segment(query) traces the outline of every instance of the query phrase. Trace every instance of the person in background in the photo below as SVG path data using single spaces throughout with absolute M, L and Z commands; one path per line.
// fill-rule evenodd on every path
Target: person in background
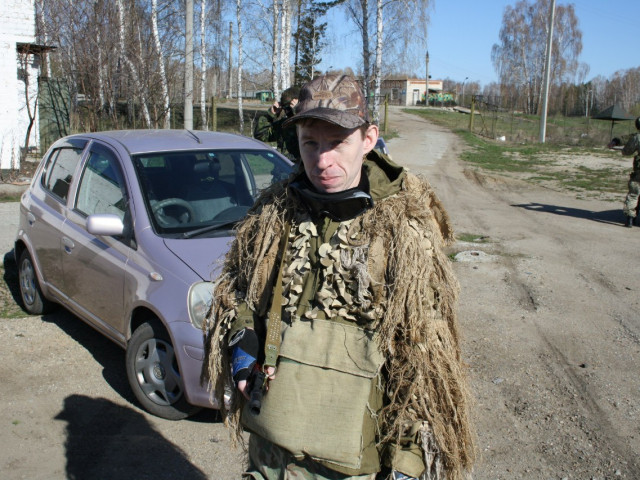
M 628 183 L 628 192 L 625 199 L 623 207 L 623 212 L 625 216 L 625 226 L 631 228 L 635 221 L 638 226 L 638 202 L 640 195 L 640 116 L 635 121 L 636 133 L 631 135 L 623 146 L 621 141 L 617 138 L 613 139 L 608 146 L 614 149 L 621 150 L 623 155 L 634 155 L 631 172 Z
M 275 142 L 279 151 L 295 162 L 299 160 L 299 151 L 297 138 L 295 129 L 291 128 L 287 129 L 283 127 L 284 122 L 294 115 L 294 109 L 298 102 L 300 87 L 293 86 L 283 91 L 279 102 L 274 102 L 265 115 L 260 116 L 254 129 L 254 138 L 264 142 Z
M 203 376 L 217 398 L 226 424 L 240 442 L 243 429 L 250 432 L 245 479 L 365 480 L 414 478 L 461 480 L 472 470 L 475 451 L 465 367 L 461 358 L 456 311 L 458 284 L 443 247 L 455 239 L 447 214 L 427 180 L 414 175 L 375 149 L 379 128 L 369 122 L 365 99 L 355 79 L 345 75 L 327 75 L 316 78 L 302 88 L 295 115 L 285 123 L 296 127 L 302 161 L 290 177 L 265 191 L 241 224 L 214 289 L 214 303 L 203 328 L 206 340 Z M 234 392 L 228 404 L 224 402 L 225 393 Z

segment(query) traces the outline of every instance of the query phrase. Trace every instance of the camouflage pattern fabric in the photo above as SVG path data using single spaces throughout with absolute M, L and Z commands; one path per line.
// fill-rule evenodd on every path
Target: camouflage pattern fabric
M 305 459 L 297 459 L 287 451 L 256 435 L 251 435 L 249 441 L 249 466 L 242 478 L 248 480 L 376 480 L 376 474 L 370 474 L 354 476 L 348 476 L 324 467 L 317 462 Z
M 623 211 L 625 215 L 632 218 L 636 218 L 636 210 L 638 203 L 638 199 L 640 195 L 640 133 L 637 133 L 628 140 L 623 149 L 622 153 L 625 155 L 632 155 L 635 151 L 636 155 L 633 160 L 633 169 L 630 175 L 630 179 L 628 183 L 628 191 L 624 203 Z
M 267 143 L 275 141 L 277 149 L 291 160 L 295 162 L 300 158 L 299 148 L 297 135 L 295 127 L 285 128 L 283 125 L 287 118 L 284 114 L 276 116 L 269 111 L 258 118 L 254 132 L 254 138 Z
M 352 77 L 345 75 L 330 74 L 315 78 L 301 89 L 299 101 L 295 109 L 295 115 L 285 122 L 285 126 L 289 125 L 303 119 L 316 119 L 326 121 L 349 129 L 359 127 L 369 122 L 368 112 L 363 94 L 357 81 Z
M 624 204 L 623 211 L 625 215 L 632 218 L 636 218 L 636 209 L 638 204 L 638 200 L 640 196 L 640 182 L 631 179 L 628 183 L 628 192 L 625 199 Z

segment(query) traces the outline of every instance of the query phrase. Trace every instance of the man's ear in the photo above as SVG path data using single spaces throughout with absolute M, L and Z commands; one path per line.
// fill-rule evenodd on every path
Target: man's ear
M 377 142 L 379 134 L 379 130 L 377 125 L 372 124 L 368 126 L 365 134 L 364 143 L 363 148 L 364 146 L 364 153 L 367 154 L 374 148 Z

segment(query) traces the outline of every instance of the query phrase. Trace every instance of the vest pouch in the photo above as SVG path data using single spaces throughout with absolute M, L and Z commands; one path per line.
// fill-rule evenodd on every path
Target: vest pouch
M 325 320 L 298 320 L 290 326 L 283 324 L 281 348 L 276 379 L 270 382 L 268 392 L 264 395 L 260 415 L 253 415 L 246 404 L 242 414 L 242 423 L 246 429 L 287 450 L 297 457 L 308 457 L 348 468 L 357 469 L 361 466 L 363 447 L 374 443 L 376 438 L 363 438 L 363 424 L 365 415 L 369 415 L 368 404 L 371 388 L 384 360 L 372 333 L 358 327 Z

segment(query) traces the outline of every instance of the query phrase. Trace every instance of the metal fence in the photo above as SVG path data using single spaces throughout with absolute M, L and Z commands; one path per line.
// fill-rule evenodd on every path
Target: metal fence
M 517 143 L 534 143 L 539 141 L 540 133 L 540 116 L 526 114 L 513 108 L 502 106 L 500 97 L 486 97 L 473 95 L 460 96 L 458 104 L 442 105 L 434 105 L 439 108 L 461 113 L 454 122 L 453 128 L 466 129 L 484 137 Z M 599 120 L 586 116 L 574 116 L 552 115 L 547 117 L 545 138 L 547 142 L 564 145 L 604 146 L 614 137 L 623 137 L 635 132 L 634 121 L 619 121 Z

